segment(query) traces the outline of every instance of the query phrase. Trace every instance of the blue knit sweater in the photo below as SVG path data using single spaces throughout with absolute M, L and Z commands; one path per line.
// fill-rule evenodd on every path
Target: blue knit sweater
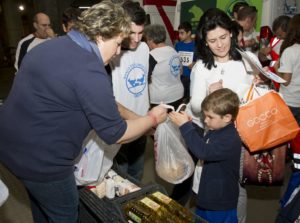
M 19 71 L 16 76 L 10 93 L 0 111 L 0 161 L 6 166 L 17 176 L 23 179 L 45 182 L 55 180 L 60 180 L 73 173 L 73 164 L 81 149 L 82 142 L 89 131 L 93 128 L 102 139 L 109 144 L 114 143 L 123 135 L 127 127 L 126 123 L 120 116 L 114 98 L 110 79 L 105 70 L 102 60 L 96 54 L 81 47 L 68 36 L 64 36 L 44 42 L 26 54 Z
M 181 126 L 180 130 L 190 151 L 199 159 L 204 160 L 204 164 L 201 176 L 198 194 L 197 197 L 197 205 L 201 208 L 209 210 L 227 210 L 236 208 L 239 194 L 239 172 L 241 149 L 241 141 L 236 129 L 232 123 L 223 128 L 218 130 L 210 131 L 202 138 L 197 132 L 192 123 L 188 122 Z

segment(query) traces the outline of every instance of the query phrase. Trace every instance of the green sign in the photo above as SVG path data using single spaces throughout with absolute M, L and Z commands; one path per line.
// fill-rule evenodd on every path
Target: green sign
M 247 2 L 248 4 L 256 7 L 258 11 L 257 24 L 256 29 L 259 30 L 261 22 L 262 2 L 261 0 L 208 0 L 193 0 L 189 1 L 185 0 L 181 0 L 181 7 L 180 20 L 181 22 L 188 21 L 190 22 L 192 26 L 194 31 L 195 31 L 198 24 L 200 18 L 207 9 L 212 8 L 216 8 L 216 7 L 221 9 L 228 13 L 228 15 L 232 16 L 232 9 L 233 5 L 237 2 Z
M 225 11 L 228 15 L 232 16 L 233 15 L 232 10 L 233 6 L 238 2 L 246 2 L 251 6 L 255 6 L 257 10 L 258 11 L 257 16 L 256 30 L 259 31 L 261 22 L 262 8 L 262 2 L 264 1 L 258 0 L 218 0 L 217 3 L 216 7 L 221 9 Z
M 211 8 L 215 8 L 217 3 L 217 0 L 204 1 L 198 0 L 194 1 L 181 2 L 180 22 L 182 22 L 186 21 L 190 22 L 193 28 L 193 30 L 196 30 L 198 23 L 200 18 L 207 9 Z

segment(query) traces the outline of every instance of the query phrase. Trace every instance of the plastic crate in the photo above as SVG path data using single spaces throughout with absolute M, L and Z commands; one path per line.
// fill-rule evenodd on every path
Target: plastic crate
M 125 222 L 124 214 L 122 208 L 122 207 L 126 202 L 147 196 L 147 195 L 152 193 L 156 191 L 159 191 L 167 195 L 166 190 L 161 186 L 157 184 L 152 184 L 142 187 L 140 190 L 133 192 L 121 197 L 116 197 L 113 199 L 109 199 L 105 197 L 103 198 L 107 203 L 111 202 L 115 206 L 117 210 L 119 215 L 123 217 L 122 218 Z
M 107 202 L 102 199 L 98 198 L 93 192 L 86 188 L 83 188 L 79 190 L 79 203 L 80 201 L 79 210 L 79 219 L 81 223 L 92 223 L 96 222 L 111 223 L 122 223 L 126 222 L 123 216 L 120 216 L 118 209 L 115 208 L 112 203 Z
M 80 206 L 79 214 L 79 218 L 81 223 L 92 223 L 96 222 L 111 223 L 122 223 L 127 222 L 124 215 L 122 207 L 126 202 L 144 197 L 154 192 L 158 191 L 166 195 L 168 195 L 164 187 L 158 184 L 153 184 L 143 185 L 139 182 L 127 174 L 119 171 L 117 167 L 113 166 L 113 170 L 117 172 L 120 176 L 129 180 L 141 188 L 140 190 L 127 194 L 121 197 L 116 197 L 112 199 L 109 199 L 105 197 L 101 199 L 95 195 L 92 191 L 84 187 L 79 190 Z M 195 222 L 200 223 L 206 223 L 208 222 L 199 217 L 195 215 Z
M 168 195 L 165 189 L 161 185 L 157 184 L 151 184 L 143 187 L 141 190 L 137 191 L 134 192 L 121 197 L 117 197 L 113 199 L 104 198 L 105 201 L 113 203 L 113 204 L 118 212 L 119 215 L 121 216 L 122 220 L 126 222 L 126 220 L 124 217 L 124 213 L 122 207 L 126 202 L 137 199 L 142 198 L 155 192 L 158 191 L 168 196 Z M 207 221 L 196 215 L 194 215 L 194 218 L 192 222 L 188 222 L 191 223 L 208 223 Z
M 79 218 L 81 223 L 89 223 L 98 222 L 111 223 L 126 222 L 122 209 L 122 205 L 128 201 L 134 199 L 136 199 L 140 197 L 145 196 L 156 191 L 159 191 L 166 194 L 165 189 L 161 186 L 157 184 L 151 184 L 143 187 L 139 190 L 128 194 L 121 197 L 117 197 L 113 199 L 109 199 L 105 197 L 101 199 L 94 194 L 93 192 L 86 188 L 81 188 L 79 191 L 80 207 L 79 214 Z

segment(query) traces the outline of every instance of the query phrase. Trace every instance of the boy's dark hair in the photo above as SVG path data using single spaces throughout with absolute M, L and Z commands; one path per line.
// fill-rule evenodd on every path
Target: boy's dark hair
M 182 29 L 186 32 L 192 32 L 192 26 L 189 22 L 185 21 L 186 22 L 181 23 L 178 28 L 179 29 L 177 30 Z
M 130 0 L 126 0 L 122 5 L 123 8 L 126 12 L 131 18 L 132 22 L 133 22 L 137 25 L 145 25 L 146 21 L 146 14 L 143 8 L 141 7 L 139 2 L 134 2 Z
M 62 22 L 67 28 L 68 24 L 68 23 L 73 22 L 73 23 L 78 20 L 79 15 L 80 17 L 81 11 L 81 10 L 77 8 L 71 7 L 68 8 L 63 12 L 62 17 Z
M 218 115 L 223 116 L 227 114 L 233 115 L 232 116 L 232 120 L 233 122 L 236 118 L 238 114 L 240 102 L 237 94 L 231 90 L 227 88 L 223 88 L 218 90 L 217 90 L 208 95 L 203 101 L 201 105 L 202 112 L 203 111 L 211 111 Z
M 237 16 L 237 20 L 239 21 L 243 21 L 247 19 L 248 18 L 250 18 L 252 21 L 257 15 L 257 10 L 255 6 L 245 6 L 239 10 Z
M 250 5 L 246 2 L 239 2 L 235 3 L 232 9 L 232 13 L 238 13 L 238 11 L 243 7 L 248 6 Z
M 282 15 L 278 17 L 273 21 L 272 27 L 272 31 L 275 32 L 276 32 L 280 27 L 283 32 L 287 32 L 288 26 L 288 24 L 291 18 L 290 17 L 285 15 Z

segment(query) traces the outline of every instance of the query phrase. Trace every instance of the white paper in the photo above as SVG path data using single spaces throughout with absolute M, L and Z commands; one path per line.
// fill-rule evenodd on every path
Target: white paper
M 261 65 L 261 64 L 256 61 L 252 56 L 254 55 L 250 54 L 247 54 L 246 51 L 242 51 L 238 49 L 237 49 L 238 51 L 242 56 L 245 59 L 252 65 L 256 67 L 263 75 L 272 80 L 278 83 L 285 83 L 286 81 L 277 75 L 270 71 L 265 71 Z

